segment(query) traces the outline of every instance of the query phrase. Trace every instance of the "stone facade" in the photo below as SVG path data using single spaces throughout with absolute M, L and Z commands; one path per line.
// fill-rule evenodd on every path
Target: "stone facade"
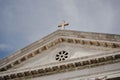
M 25 79 L 32 80 L 100 80 L 104 79 L 107 80 L 120 79 L 119 77 L 120 73 L 120 35 L 110 34 L 94 33 L 88 32 L 84 32 L 65 30 L 58 30 L 47 36 L 18 51 L 15 53 L 0 61 L 0 80 L 27 80 Z

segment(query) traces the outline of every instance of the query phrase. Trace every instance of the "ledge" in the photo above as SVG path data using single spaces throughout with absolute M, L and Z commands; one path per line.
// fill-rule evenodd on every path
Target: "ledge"
M 22 63 L 27 60 L 41 53 L 46 50 L 47 50 L 52 47 L 56 45 L 64 42 L 65 43 L 75 44 L 84 45 L 98 46 L 102 47 L 113 48 L 118 48 L 119 50 L 120 46 L 120 43 L 116 43 L 105 41 L 107 42 L 100 41 L 90 40 L 78 39 L 64 38 L 60 38 L 56 39 L 49 43 L 43 46 L 42 46 L 39 48 L 27 54 L 22 57 L 21 57 L 18 59 L 14 61 L 13 62 L 6 65 L 2 64 L 5 66 L 1 68 L 0 67 L 0 72 L 3 71 L 9 70 L 11 68 Z M 10 61 L 13 59 L 15 59 L 13 58 L 15 57 L 11 58 L 11 60 L 7 60 Z M 2 62 L 4 63 L 8 61 L 6 61 Z M 38 46 L 40 45 L 38 44 L 37 44 Z M 29 52 L 29 49 L 28 50 Z
M 44 76 L 48 75 L 52 75 L 52 74 L 65 72 L 77 70 L 81 70 L 87 68 L 95 67 L 109 64 L 116 63 L 120 62 L 120 54 L 115 54 L 117 55 L 114 55 L 103 57 L 96 58 L 88 60 L 86 60 L 78 62 L 69 63 L 62 65 L 49 67 L 36 69 L 37 70 L 30 70 L 22 72 L 18 72 L 14 73 L 11 72 L 10 74 L 5 74 L 7 75 L 0 76 L 0 80 L 8 80 L 15 79 L 30 78 Z

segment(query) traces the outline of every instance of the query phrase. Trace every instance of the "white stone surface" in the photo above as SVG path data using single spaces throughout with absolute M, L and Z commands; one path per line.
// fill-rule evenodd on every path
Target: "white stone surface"
M 26 61 L 26 62 L 19 64 L 21 65 L 15 66 L 16 67 L 15 68 L 20 69 L 22 69 L 32 67 L 43 65 L 52 63 L 56 62 L 60 62 L 55 59 L 56 55 L 57 54 L 61 51 L 63 51 L 63 50 L 67 52 L 68 52 L 68 56 L 67 60 L 72 59 L 80 58 L 88 56 L 97 55 L 97 54 L 106 53 L 111 51 L 114 49 L 108 48 L 99 47 L 97 48 L 98 47 L 93 47 L 80 45 L 74 44 L 63 43 L 59 44 L 50 49 L 47 49 L 49 50 L 43 52 L 43 53 L 36 56 L 31 59 Z M 14 69 L 14 67 L 12 68 L 13 69 Z
M 33 57 L 17 65 L 12 67 L 12 68 L 5 72 L 1 72 L 0 75 L 5 75 L 18 72 L 23 72 L 29 70 L 34 70 L 38 68 L 43 68 L 53 66 L 75 62 L 89 59 L 101 57 L 116 54 L 120 54 L 120 48 L 114 48 L 102 47 L 98 46 L 84 45 L 72 43 L 63 43 L 65 42 L 58 44 L 44 51 L 36 56 Z M 18 51 L 12 55 L 0 61 L 0 68 L 14 62 L 15 61 L 32 52 L 49 43 L 55 40 L 55 39 L 62 38 L 76 39 L 91 40 L 102 42 L 107 42 L 111 43 L 112 42 L 120 44 L 120 36 L 118 35 L 103 34 L 95 33 L 80 32 L 76 31 L 59 30 L 49 35 L 22 49 Z M 27 80 L 94 80 L 96 77 L 100 78 L 106 76 L 109 78 L 119 76 L 120 74 L 120 63 L 113 63 L 115 64 L 111 64 L 99 66 L 91 68 L 87 68 L 82 70 L 77 70 L 69 72 L 61 73 L 59 73 L 51 75 L 39 77 L 37 77 L 29 79 Z M 62 61 L 60 62 L 55 59 L 56 55 L 57 54 L 61 51 L 64 51 L 68 52 L 68 59 L 67 57 L 66 61 Z
M 27 79 L 30 80 L 86 80 L 93 79 L 98 77 L 99 78 L 106 76 L 107 78 L 116 77 L 120 75 L 120 63 L 114 63 L 116 64 L 111 64 L 97 67 L 91 68 L 80 70 L 72 71 L 70 72 L 60 73 L 52 75 L 45 76 L 39 77 L 33 78 L 35 79 L 31 78 L 33 79 Z

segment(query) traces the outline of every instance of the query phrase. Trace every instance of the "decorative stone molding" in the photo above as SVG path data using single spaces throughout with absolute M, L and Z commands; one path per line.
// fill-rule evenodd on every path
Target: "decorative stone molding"
M 30 70 L 23 72 L 18 72 L 14 73 L 10 72 L 12 73 L 6 75 L 0 76 L 0 80 L 6 80 L 17 79 L 21 78 L 19 79 L 25 78 L 38 77 L 42 76 L 49 75 L 57 73 L 71 71 L 75 70 L 79 70 L 87 68 L 95 67 L 103 65 L 115 63 L 120 62 L 120 54 L 115 54 L 117 55 L 113 55 L 104 57 L 95 58 L 88 60 L 86 60 L 78 62 L 64 64 L 56 66 L 49 67 L 43 68 L 39 68 L 35 70 Z
M 27 60 L 37 55 L 50 48 L 54 46 L 63 42 L 66 43 L 74 44 L 85 45 L 98 46 L 112 48 L 120 48 L 120 43 L 107 42 L 106 40 L 106 42 L 104 41 L 105 42 L 101 41 L 90 40 L 78 39 L 64 38 L 59 38 L 57 39 L 52 42 L 45 45 L 34 51 L 30 53 L 15 61 L 1 68 L 0 67 L 0 72 L 3 71 L 5 71 L 13 67 L 14 66 L 18 65 Z M 9 67 L 8 68 L 9 65 L 13 65 Z
M 14 54 L 13 54 L 6 58 L 0 61 L 0 64 L 7 64 L 2 62 L 6 61 L 5 62 L 11 61 L 11 58 L 15 58 L 14 59 L 21 57 L 21 55 L 25 54 L 34 49 L 40 46 L 41 45 L 43 45 L 47 42 L 52 41 L 53 38 L 67 37 L 72 38 L 81 38 L 85 39 L 98 40 L 109 41 L 116 42 L 120 42 L 120 35 L 110 34 L 97 33 L 87 32 L 74 31 L 70 30 L 58 30 L 49 35 L 31 44 L 26 47 L 21 49 Z

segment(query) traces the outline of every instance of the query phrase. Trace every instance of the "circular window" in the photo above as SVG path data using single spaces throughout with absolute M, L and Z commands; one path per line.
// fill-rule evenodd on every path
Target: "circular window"
M 57 55 L 56 53 L 56 60 L 61 61 L 66 60 L 68 57 L 68 52 L 64 51 L 60 51 Z

